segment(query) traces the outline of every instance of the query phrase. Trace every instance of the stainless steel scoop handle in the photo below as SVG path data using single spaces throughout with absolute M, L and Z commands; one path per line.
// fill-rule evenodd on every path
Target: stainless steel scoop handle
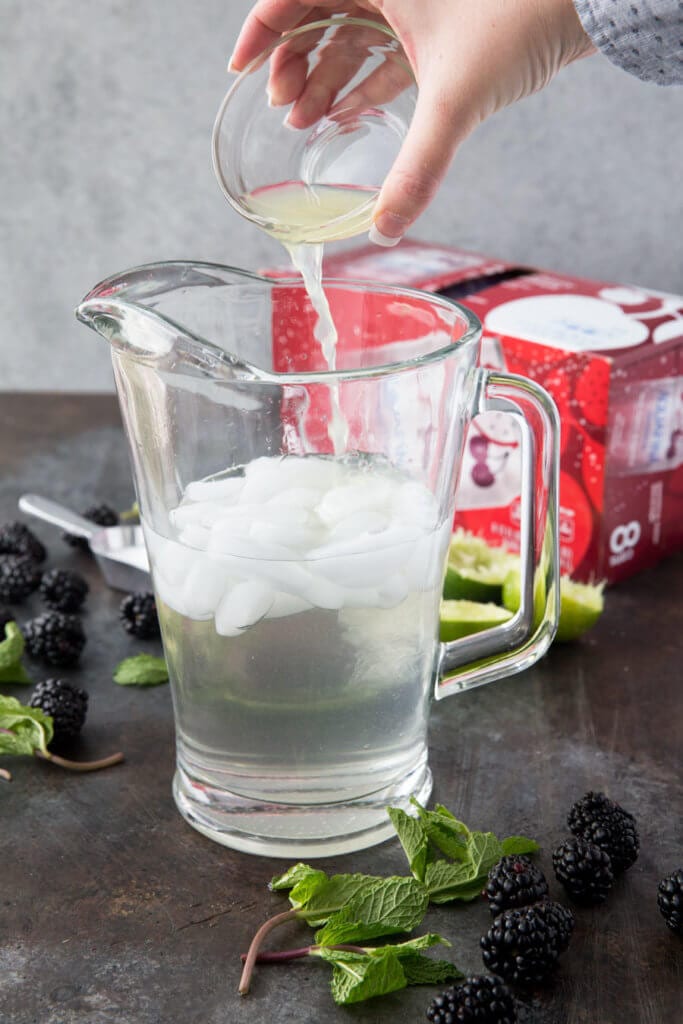
M 66 530 L 75 535 L 89 540 L 102 528 L 69 509 L 50 499 L 34 494 L 26 494 L 21 496 L 18 503 L 21 510 L 37 518 Z

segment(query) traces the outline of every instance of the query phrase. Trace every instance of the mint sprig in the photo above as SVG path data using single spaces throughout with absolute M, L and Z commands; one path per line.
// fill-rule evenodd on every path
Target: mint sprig
M 53 719 L 40 709 L 23 705 L 16 698 L 0 695 L 0 755 L 11 755 L 16 756 L 33 755 L 72 771 L 89 772 L 105 768 L 123 761 L 123 754 L 117 753 L 106 758 L 88 762 L 75 762 L 61 757 L 49 751 L 48 747 L 53 737 Z M 0 777 L 7 781 L 11 781 L 11 774 L 5 769 L 0 769 Z
M 457 967 L 449 961 L 432 959 L 420 952 L 436 944 L 451 945 L 445 938 L 430 933 L 399 943 L 365 946 L 365 942 L 400 933 L 409 933 L 421 923 L 430 904 L 473 900 L 480 895 L 491 867 L 507 853 L 534 853 L 539 844 L 521 835 L 499 840 L 494 834 L 470 829 L 442 804 L 429 811 L 413 799 L 416 818 L 397 807 L 387 810 L 405 852 L 412 875 L 386 877 L 358 874 L 331 875 L 300 861 L 270 881 L 271 891 L 288 891 L 291 908 L 265 922 L 257 932 L 245 957 L 239 992 L 246 995 L 256 963 L 280 963 L 301 957 L 316 957 L 332 964 L 331 992 L 336 1003 L 347 1005 L 417 984 L 438 984 L 463 977 Z M 313 944 L 296 949 L 261 953 L 262 943 L 272 930 L 296 918 L 318 929 Z
M 390 808 L 389 813 L 406 856 L 412 875 L 426 886 L 431 904 L 441 904 L 453 901 L 469 902 L 480 894 L 490 870 L 504 855 L 535 852 L 539 846 L 534 840 L 521 836 L 513 836 L 501 841 L 492 833 L 471 830 L 442 805 L 437 804 L 433 811 L 429 811 L 412 798 L 411 802 L 418 812 L 418 818 L 413 818 L 399 808 Z

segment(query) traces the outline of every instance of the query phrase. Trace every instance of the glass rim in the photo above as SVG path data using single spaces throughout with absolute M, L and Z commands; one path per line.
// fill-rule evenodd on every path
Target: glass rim
M 368 19 L 342 15 L 338 15 L 299 26 L 283 34 L 249 62 L 245 68 L 239 73 L 222 99 L 213 124 L 211 139 L 212 165 L 221 190 L 228 201 L 242 216 L 264 229 L 269 220 L 251 211 L 241 202 L 240 197 L 229 185 L 224 174 L 219 155 L 219 142 L 221 129 L 227 108 L 233 95 L 249 75 L 260 68 L 262 64 L 276 49 L 290 40 L 310 31 L 337 26 L 350 25 L 374 29 L 381 32 L 400 45 L 403 51 L 403 46 L 395 32 L 388 25 Z M 345 213 L 331 219 L 328 223 L 332 225 L 342 224 L 353 216 L 373 206 L 377 197 L 375 196 L 351 213 Z M 415 85 L 417 84 L 413 70 L 406 56 L 405 65 Z
M 322 276 L 324 288 L 333 287 L 393 296 L 399 298 L 412 298 L 457 314 L 465 328 L 461 336 L 422 355 L 368 367 L 294 372 L 266 370 L 246 360 L 239 361 L 254 373 L 254 381 L 278 384 L 300 384 L 329 383 L 378 378 L 418 369 L 436 363 L 478 344 L 484 328 L 477 316 L 464 305 L 443 295 L 409 287 L 355 279 Z M 84 298 L 76 310 L 77 317 L 86 322 L 98 314 L 116 317 L 117 310 L 134 309 L 150 318 L 170 326 L 198 345 L 211 350 L 214 356 L 224 364 L 231 365 L 230 353 L 218 346 L 215 342 L 196 333 L 180 322 L 141 302 L 125 299 L 126 287 L 134 287 L 129 278 L 140 275 L 148 282 L 150 274 L 169 268 L 185 269 L 192 268 L 232 274 L 245 281 L 271 288 L 296 287 L 307 295 L 303 279 L 295 276 L 271 278 L 236 267 L 205 261 L 170 260 L 139 265 L 111 276 L 98 283 Z

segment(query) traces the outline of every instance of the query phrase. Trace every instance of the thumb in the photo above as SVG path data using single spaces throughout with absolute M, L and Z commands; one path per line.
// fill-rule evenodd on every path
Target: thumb
M 458 146 L 481 119 L 470 112 L 455 83 L 433 82 L 427 80 L 421 85 L 412 121 L 399 153 L 380 191 L 369 235 L 370 242 L 387 247 L 396 245 L 410 226 L 426 208 L 434 196 L 450 164 Z

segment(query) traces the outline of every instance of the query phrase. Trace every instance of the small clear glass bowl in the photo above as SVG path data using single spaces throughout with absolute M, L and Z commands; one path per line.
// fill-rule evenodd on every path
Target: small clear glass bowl
M 410 64 L 397 38 L 384 23 L 363 19 L 340 16 L 307 24 L 286 34 L 268 48 L 239 75 L 222 102 L 214 125 L 212 142 L 214 170 L 225 195 L 238 212 L 285 242 L 312 242 L 350 237 L 370 227 L 374 204 L 385 177 L 400 149 L 414 111 L 418 91 Z

